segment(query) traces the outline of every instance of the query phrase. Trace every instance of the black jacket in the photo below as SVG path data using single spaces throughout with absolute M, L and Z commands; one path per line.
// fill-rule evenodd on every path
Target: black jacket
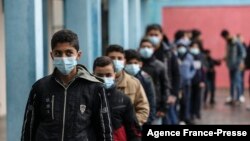
M 163 62 L 166 66 L 168 70 L 168 75 L 171 85 L 172 89 L 171 94 L 175 96 L 179 95 L 178 94 L 179 89 L 180 85 L 180 75 L 179 70 L 178 59 L 176 55 L 172 52 L 170 48 L 167 44 L 163 42 L 158 50 L 155 51 L 154 56 L 159 60 Z
M 105 92 L 103 84 L 87 71 L 85 67 L 77 65 L 78 73 L 75 79 L 71 81 L 67 87 L 63 86 L 56 76 L 57 69 L 55 69 L 54 73 L 39 80 L 33 85 L 27 104 L 24 119 L 21 141 L 86 141 L 112 141 L 112 131 L 110 115 Z
M 147 124 L 151 124 L 151 122 L 155 119 L 156 113 L 156 108 L 155 89 L 154 85 L 153 80 L 150 75 L 145 72 L 141 70 L 138 74 L 135 75 L 135 77 L 139 80 L 140 80 L 141 83 L 144 89 L 147 96 L 148 101 L 149 103 L 150 111 L 148 119 L 149 120 L 145 123 Z
M 171 88 L 168 76 L 167 75 L 167 71 L 165 66 L 162 62 L 158 60 L 153 56 L 151 58 L 147 59 L 142 59 L 143 63 L 143 65 L 142 70 L 143 70 L 149 74 L 152 78 L 154 83 L 156 96 L 156 107 L 157 111 L 167 112 L 166 111 L 168 107 L 167 104 L 167 98 L 170 93 Z
M 127 140 L 128 141 L 140 141 L 141 135 L 141 130 L 135 114 L 134 108 L 131 102 L 130 98 L 120 91 L 114 86 L 109 89 L 106 90 L 107 98 L 109 103 L 111 116 L 112 126 L 113 128 L 114 140 L 124 141 L 124 135 L 126 136 Z M 123 129 L 125 129 L 125 133 L 124 131 Z
M 195 74 L 193 78 L 192 79 L 192 84 L 198 84 L 202 82 L 205 82 L 205 73 L 203 69 L 203 63 L 202 66 L 200 69 L 197 69 Z M 194 58 L 194 61 L 198 61 L 202 62 L 202 57 L 200 53 L 200 55 L 196 55 L 192 54 Z

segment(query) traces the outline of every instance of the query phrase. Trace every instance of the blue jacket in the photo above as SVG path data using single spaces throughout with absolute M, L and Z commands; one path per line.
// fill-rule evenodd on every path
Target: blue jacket
M 230 70 L 234 69 L 238 69 L 240 64 L 241 63 L 243 62 L 245 57 L 246 57 L 246 52 L 243 45 L 236 39 L 232 39 L 227 43 L 226 54 L 226 62 L 227 66 Z
M 198 84 L 205 81 L 205 73 L 203 69 L 203 65 L 201 63 L 201 67 L 197 69 L 196 68 L 196 72 L 192 80 L 192 84 Z M 194 60 L 195 61 L 197 61 L 202 63 L 202 54 L 197 55 L 193 55 L 192 53 Z
M 196 72 L 196 71 L 193 66 L 194 59 L 193 56 L 189 53 L 185 53 L 187 54 L 181 55 L 179 53 L 178 58 L 179 58 L 179 62 L 180 78 L 180 86 L 181 88 L 187 85 L 191 85 L 191 81 L 194 76 Z

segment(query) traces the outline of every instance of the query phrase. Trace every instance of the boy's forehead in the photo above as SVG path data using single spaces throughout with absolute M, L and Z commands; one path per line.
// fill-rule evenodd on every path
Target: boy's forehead
M 135 58 L 132 59 L 128 61 L 131 62 L 139 62 L 141 61 Z
M 124 54 L 120 52 L 116 51 L 112 51 L 114 52 L 111 52 L 107 55 L 110 56 L 124 56 Z
M 67 43 L 57 43 L 55 47 L 54 47 L 52 51 L 56 50 L 59 51 L 69 50 L 73 50 L 77 51 L 76 48 L 69 43 L 65 42 Z
M 111 73 L 114 72 L 113 66 L 111 64 L 103 67 L 97 66 L 96 67 L 94 71 L 101 74 Z

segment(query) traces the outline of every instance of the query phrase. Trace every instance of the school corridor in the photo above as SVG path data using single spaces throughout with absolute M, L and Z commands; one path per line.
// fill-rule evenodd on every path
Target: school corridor
M 228 95 L 229 90 L 225 89 L 221 89 L 217 91 L 216 99 L 216 103 L 214 106 L 208 105 L 202 109 L 202 116 L 201 120 L 197 120 L 194 122 L 198 125 L 224 125 L 250 125 L 250 111 L 246 111 L 246 104 L 250 102 L 248 92 L 245 92 L 245 97 L 246 99 L 245 104 L 234 106 L 225 105 L 225 100 Z M 5 122 L 5 118 L 1 117 L 3 118 L 0 118 L 0 141 L 6 141 L 6 132 L 5 128 L 6 128 Z

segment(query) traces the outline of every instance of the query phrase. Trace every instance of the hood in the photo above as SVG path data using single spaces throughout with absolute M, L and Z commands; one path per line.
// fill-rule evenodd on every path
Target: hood
M 77 71 L 78 69 L 77 75 L 78 77 L 89 81 L 94 82 L 103 83 L 102 79 L 101 79 L 94 75 L 89 72 L 85 66 L 81 65 L 77 65 Z

